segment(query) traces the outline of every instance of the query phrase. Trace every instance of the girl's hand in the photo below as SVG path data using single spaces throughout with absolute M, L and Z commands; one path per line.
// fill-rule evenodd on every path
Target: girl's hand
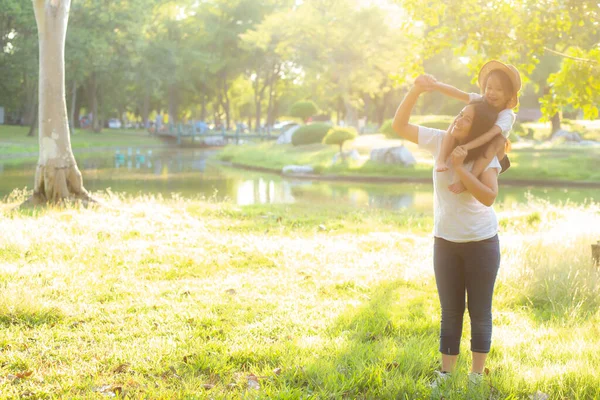
M 468 152 L 462 147 L 458 146 L 452 151 L 451 156 L 451 161 L 454 167 L 458 167 L 462 165 L 463 164 Z
M 435 89 L 434 85 L 438 82 L 437 81 L 433 76 L 426 74 L 424 74 L 417 77 L 414 82 L 415 87 L 416 87 L 422 91 L 431 91 Z

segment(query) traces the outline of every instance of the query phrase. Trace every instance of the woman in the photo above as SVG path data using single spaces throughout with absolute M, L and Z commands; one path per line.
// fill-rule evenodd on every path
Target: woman
M 442 355 L 442 366 L 432 387 L 439 388 L 455 369 L 462 331 L 466 291 L 472 330 L 471 344 L 472 356 L 472 371 L 469 377 L 470 389 L 481 386 L 485 362 L 491 344 L 492 322 L 491 310 L 493 290 L 500 261 L 497 218 L 492 207 L 498 192 L 498 175 L 502 167 L 495 156 L 478 179 L 470 172 L 473 162 L 487 147 L 483 146 L 467 153 L 460 145 L 468 142 L 488 131 L 495 123 L 498 113 L 486 102 L 467 104 L 456 118 L 448 131 L 459 145 L 451 153 L 450 169 L 445 172 L 433 171 L 434 193 L 434 267 L 436 282 L 442 310 L 440 341 L 440 351 Z M 441 150 L 444 131 L 410 124 L 409 117 L 420 94 L 427 90 L 418 77 L 414 85 L 404 99 L 396 112 L 392 127 L 401 137 L 417 144 L 422 148 L 430 151 L 435 160 Z M 448 188 L 455 175 L 468 190 L 460 195 L 453 194 Z

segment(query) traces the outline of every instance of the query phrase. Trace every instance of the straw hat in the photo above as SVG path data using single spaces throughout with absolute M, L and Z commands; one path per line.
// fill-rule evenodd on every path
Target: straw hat
M 518 93 L 521 88 L 521 80 L 519 72 L 513 65 L 505 64 L 496 60 L 492 60 L 483 65 L 479 72 L 478 81 L 479 87 L 483 90 L 488 74 L 495 70 L 502 70 L 511 80 L 514 92 L 514 96 L 509 101 L 507 105 L 508 110 L 518 106 Z

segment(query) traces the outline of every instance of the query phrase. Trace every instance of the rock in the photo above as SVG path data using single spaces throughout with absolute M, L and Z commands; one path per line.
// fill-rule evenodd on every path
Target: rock
M 581 142 L 582 140 L 579 134 L 578 134 L 574 132 L 570 132 L 563 130 L 559 130 L 552 135 L 552 140 L 556 140 L 560 138 L 564 138 L 565 141 L 572 142 Z
M 284 131 L 278 138 L 276 142 L 278 144 L 287 144 L 291 143 L 293 134 L 294 134 L 296 130 L 300 128 L 300 125 L 293 125 Z
M 600 146 L 600 142 L 596 141 L 588 140 L 583 140 L 578 143 L 578 144 L 582 146 L 592 146 L 590 147 Z
M 373 149 L 370 154 L 370 160 L 374 162 L 389 164 L 397 164 L 407 166 L 411 166 L 415 164 L 416 160 L 410 151 L 404 146 L 397 146 L 393 147 Z
M 360 160 L 360 155 L 356 149 L 354 149 L 348 152 L 344 152 L 345 159 Z M 341 158 L 340 153 L 336 153 L 333 158 L 332 161 L 333 164 L 337 163 L 340 159 Z
M 282 169 L 282 173 L 285 174 L 309 174 L 314 172 L 314 171 L 313 167 L 309 166 L 295 165 L 287 165 L 289 166 L 284 166 Z

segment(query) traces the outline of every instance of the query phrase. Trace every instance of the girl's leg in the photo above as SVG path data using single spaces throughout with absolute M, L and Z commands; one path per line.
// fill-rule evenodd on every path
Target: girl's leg
M 435 238 L 434 247 L 434 271 L 442 310 L 440 336 L 440 351 L 442 355 L 442 372 L 450 372 L 454 370 L 459 352 L 460 341 L 462 333 L 463 317 L 465 309 L 465 291 L 464 268 L 462 261 L 458 255 L 456 247 L 462 245 L 453 243 L 440 238 Z
M 436 159 L 435 166 L 435 170 L 438 172 L 443 172 L 449 169 L 446 163 L 446 161 L 450 155 L 455 145 L 455 140 L 453 136 L 448 133 L 452 130 L 450 128 L 443 137 L 439 155 Z
M 472 372 L 483 373 L 487 354 L 490 350 L 492 333 L 492 301 L 495 282 L 500 263 L 500 252 L 498 235 L 483 241 L 468 243 L 461 254 L 465 264 L 465 280 L 468 299 L 468 308 L 471 321 L 471 350 L 473 354 Z
M 503 158 L 506 139 L 502 135 L 497 135 L 489 144 L 486 149 L 483 156 L 475 160 L 471 173 L 478 178 L 496 155 L 499 161 Z M 456 194 L 463 193 L 466 189 L 460 180 L 459 180 L 448 186 L 449 190 Z

